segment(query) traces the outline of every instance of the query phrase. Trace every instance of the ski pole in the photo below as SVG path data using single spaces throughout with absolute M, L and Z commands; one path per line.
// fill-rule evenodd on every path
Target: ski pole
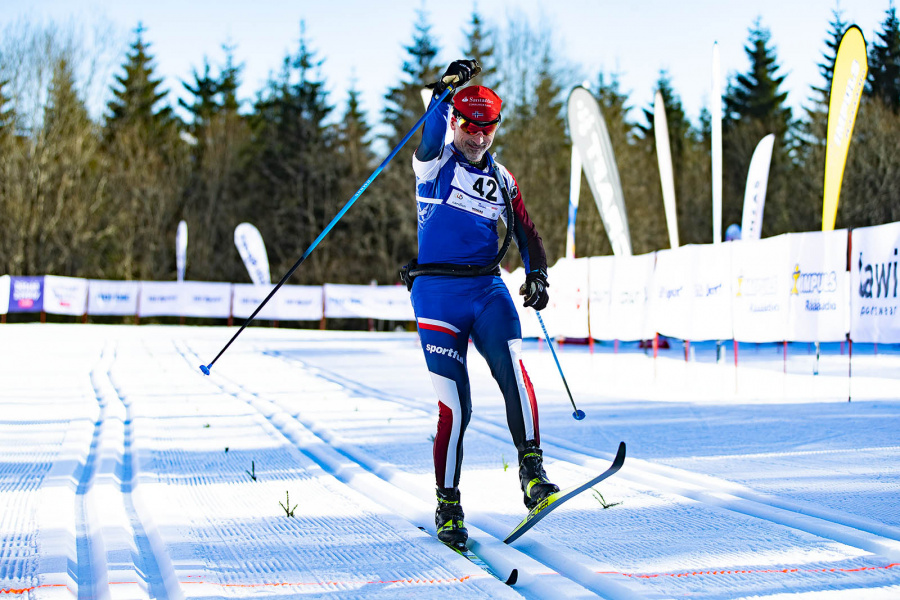
M 199 366 L 202 373 L 208 376 L 213 365 L 229 347 L 273 296 L 308 257 L 330 231 L 387 165 L 420 127 L 426 119 L 455 88 L 451 83 L 417 122 L 349 200 L 318 236 L 286 274 L 281 279 L 249 317 L 209 364 Z
M 548 333 L 542 318 L 539 312 L 535 310 L 535 312 L 542 328 L 555 362 L 560 374 L 574 410 L 573 414 L 573 418 L 577 420 L 581 420 L 585 418 L 585 413 L 577 408 L 563 372 L 554 348 L 553 343 Z

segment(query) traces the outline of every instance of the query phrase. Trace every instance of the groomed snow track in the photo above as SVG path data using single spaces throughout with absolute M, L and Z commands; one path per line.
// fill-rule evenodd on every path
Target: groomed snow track
M 813 444 L 756 451 L 742 438 L 742 452 L 726 453 L 728 440 L 704 457 L 644 458 L 626 434 L 630 454 L 621 472 L 566 505 L 510 546 L 500 542 L 524 514 L 504 415 L 485 368 L 471 361 L 473 388 L 481 393 L 467 435 L 462 491 L 471 547 L 502 579 L 517 568 L 518 582 L 510 588 L 434 539 L 430 435 L 434 426 L 434 402 L 415 337 L 252 331 L 204 378 L 197 368 L 227 333 L 218 329 L 14 326 L 12 339 L 53 339 L 58 370 L 49 378 L 31 354 L 6 351 L 0 358 L 14 366 L 0 399 L 5 410 L 0 429 L 0 598 L 215 598 L 323 596 L 381 598 L 606 598 L 611 600 L 690 597 L 711 599 L 805 597 L 886 599 L 900 596 L 900 512 L 890 500 L 900 483 L 892 458 L 900 458 L 900 446 L 889 442 L 900 421 L 900 403 L 893 401 L 836 409 L 827 417 L 863 432 L 858 447 L 836 444 L 840 429 L 811 423 Z M 596 425 L 599 413 L 627 412 L 627 403 L 590 398 L 591 380 L 570 369 L 566 372 L 589 420 L 573 423 L 563 394 L 542 389 L 542 442 L 550 476 L 565 488 L 608 467 L 620 436 Z M 685 409 L 703 443 L 711 443 L 716 420 L 695 405 Z M 555 370 L 544 355 L 527 357 L 532 377 L 553 388 Z M 685 415 L 654 404 L 661 423 L 678 425 Z M 777 424 L 748 424 L 756 435 Z M 723 477 L 713 465 L 736 463 Z

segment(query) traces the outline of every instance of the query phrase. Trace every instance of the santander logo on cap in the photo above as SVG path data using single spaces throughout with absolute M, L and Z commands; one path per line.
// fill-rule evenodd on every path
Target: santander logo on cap
M 456 110 L 472 120 L 483 121 L 493 121 L 499 117 L 502 104 L 501 98 L 489 88 L 482 86 L 468 86 L 455 94 L 453 103 Z

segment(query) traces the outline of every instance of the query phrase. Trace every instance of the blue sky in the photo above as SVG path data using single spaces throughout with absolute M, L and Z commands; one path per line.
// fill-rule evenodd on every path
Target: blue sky
M 182 93 L 181 81 L 189 79 L 193 68 L 199 69 L 206 54 L 214 65 L 223 61 L 222 43 L 235 43 L 237 61 L 244 63 L 242 97 L 250 98 L 262 87 L 269 73 L 278 69 L 286 53 L 296 51 L 302 19 L 312 46 L 325 61 L 323 70 L 331 94 L 330 99 L 342 111 L 350 82 L 355 78 L 371 121 L 381 110 L 384 91 L 400 77 L 400 65 L 405 55 L 403 46 L 411 41 L 417 8 L 426 9 L 444 63 L 459 57 L 474 2 L 470 1 L 398 0 L 394 1 L 228 0 L 0 0 L 0 28 L 21 18 L 90 23 L 101 19 L 110 21 L 121 34 L 122 56 L 136 24 L 143 21 L 160 76 L 173 93 Z M 660 69 L 666 69 L 692 120 L 707 103 L 710 85 L 712 43 L 718 40 L 724 74 L 746 71 L 749 64 L 743 49 L 749 29 L 757 17 L 770 29 L 789 93 L 789 103 L 796 111 L 808 98 L 810 84 L 821 85 L 816 63 L 820 60 L 833 8 L 841 6 L 846 21 L 859 25 L 870 44 L 884 16 L 890 0 L 857 0 L 838 4 L 835 0 L 749 0 L 737 3 L 709 0 L 654 0 L 627 2 L 620 0 L 480 1 L 477 9 L 489 23 L 501 27 L 510 16 L 523 12 L 533 23 L 546 22 L 555 34 L 560 54 L 581 68 L 582 75 L 593 83 L 599 70 L 619 73 L 623 90 L 629 92 L 632 106 L 649 108 Z

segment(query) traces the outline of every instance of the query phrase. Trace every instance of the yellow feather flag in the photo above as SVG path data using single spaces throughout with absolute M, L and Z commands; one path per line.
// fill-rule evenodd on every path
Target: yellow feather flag
M 822 231 L 834 231 L 838 203 L 848 150 L 858 109 L 868 70 L 866 44 L 861 30 L 856 25 L 849 27 L 842 37 L 836 57 L 829 100 L 824 186 Z

